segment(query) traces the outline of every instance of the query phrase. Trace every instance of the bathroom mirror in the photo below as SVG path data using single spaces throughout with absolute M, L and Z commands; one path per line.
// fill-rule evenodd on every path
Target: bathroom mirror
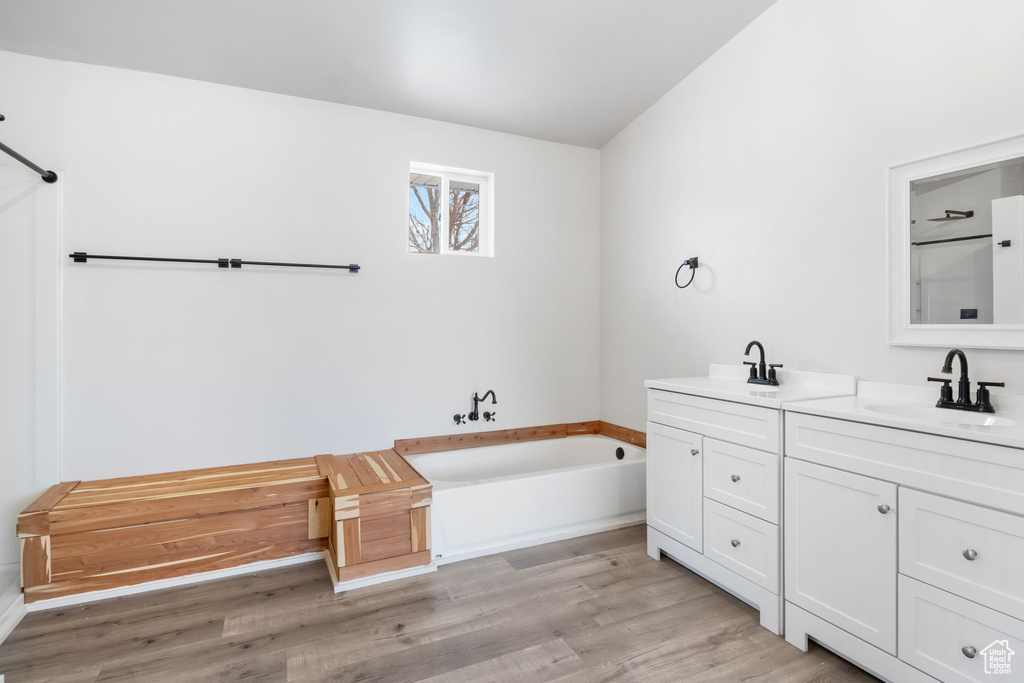
M 889 338 L 890 344 L 985 348 L 1024 348 L 1024 136 L 889 168 L 888 258 L 889 262 Z

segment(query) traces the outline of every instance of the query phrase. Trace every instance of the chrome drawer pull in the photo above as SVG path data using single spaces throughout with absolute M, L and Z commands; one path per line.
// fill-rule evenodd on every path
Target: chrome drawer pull
M 738 475 L 731 475 L 731 478 L 732 482 L 737 482 L 742 478 Z
M 691 449 L 691 455 L 695 456 L 699 454 L 699 450 L 697 449 Z
M 978 554 L 975 550 L 971 549 L 965 549 L 962 554 L 965 559 L 969 561 L 973 561 L 977 558 Z
M 733 547 L 737 547 L 740 545 L 740 541 L 736 539 L 732 539 L 734 540 L 731 540 L 731 544 Z
M 976 647 L 968 646 L 962 647 L 962 652 L 965 657 L 972 659 L 976 657 L 977 653 Z
M 877 507 L 878 512 L 882 514 L 886 514 L 891 510 L 890 506 L 889 506 L 885 504 L 879 504 Z

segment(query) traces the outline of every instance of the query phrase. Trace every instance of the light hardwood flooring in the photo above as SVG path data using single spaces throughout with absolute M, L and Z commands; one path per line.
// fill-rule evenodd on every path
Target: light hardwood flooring
M 870 681 L 877 680 L 818 646 L 804 654 L 758 625 L 757 611 L 666 558 L 659 563 L 646 556 L 644 527 L 638 526 L 447 565 L 434 573 L 334 595 L 323 563 L 307 564 L 134 596 L 29 614 L 0 648 L 0 670 L 10 683 L 26 681 L 385 681 L 389 683 L 483 681 L 740 681 L 751 683 Z

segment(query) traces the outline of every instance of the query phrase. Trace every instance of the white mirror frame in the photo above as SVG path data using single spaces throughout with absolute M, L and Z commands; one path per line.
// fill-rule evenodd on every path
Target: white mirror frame
M 1009 349 L 1024 349 L 1024 325 L 1002 325 L 910 324 L 910 182 L 933 176 L 1024 156 L 1024 135 L 984 145 L 948 153 L 890 167 L 888 171 L 888 211 L 887 234 L 889 341 L 890 345 Z

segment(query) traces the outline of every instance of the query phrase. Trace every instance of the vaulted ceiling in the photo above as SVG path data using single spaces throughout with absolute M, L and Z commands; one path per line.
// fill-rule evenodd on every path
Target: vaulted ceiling
M 169 75 L 405 114 L 595 148 L 600 147 L 771 5 L 772 0 L 173 0 L 0 0 L 0 50 Z

